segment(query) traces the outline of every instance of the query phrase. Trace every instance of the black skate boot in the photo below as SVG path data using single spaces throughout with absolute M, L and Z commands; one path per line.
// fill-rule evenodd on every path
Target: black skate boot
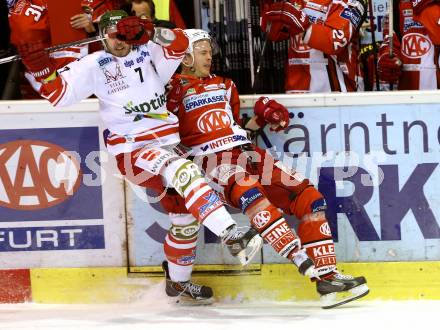
M 342 305 L 365 296 L 369 293 L 369 289 L 366 283 L 366 279 L 362 276 L 358 277 L 354 277 L 349 275 L 344 275 L 335 270 L 328 276 L 317 281 L 317 290 L 321 297 L 321 304 L 323 309 L 328 309 Z
M 241 231 L 236 225 L 232 225 L 223 232 L 221 236 L 222 243 L 225 244 L 232 256 L 237 257 L 243 266 L 247 265 L 253 258 L 261 248 L 263 244 L 263 239 L 255 229 L 251 227 L 247 232 Z
M 164 261 L 162 264 L 162 267 L 165 273 L 166 279 L 166 285 L 165 290 L 167 295 L 173 298 L 173 301 L 182 305 L 208 305 L 213 303 L 213 292 L 211 288 L 207 286 L 204 286 L 192 283 L 190 281 L 182 282 L 175 282 L 170 279 L 168 266 L 168 262 Z

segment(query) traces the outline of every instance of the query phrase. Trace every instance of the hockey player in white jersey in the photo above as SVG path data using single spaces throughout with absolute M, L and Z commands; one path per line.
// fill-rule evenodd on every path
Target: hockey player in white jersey
M 237 255 L 247 262 L 261 246 L 262 240 L 254 229 L 245 233 L 239 230 L 219 198 L 209 186 L 196 165 L 183 157 L 179 144 L 179 124 L 176 116 L 167 111 L 164 87 L 180 64 L 188 45 L 188 39 L 181 29 L 155 28 L 150 22 L 129 16 L 122 10 L 105 13 L 99 22 L 100 34 L 108 36 L 104 43 L 105 50 L 93 53 L 69 65 L 58 75 L 47 53 L 40 49 L 33 49 L 29 46 L 21 50 L 23 62 L 34 77 L 44 83 L 40 93 L 55 106 L 67 106 L 78 102 L 94 94 L 99 99 L 101 117 L 111 133 L 106 138 L 107 150 L 116 157 L 119 169 L 129 180 L 141 186 L 163 191 L 164 187 L 172 187 L 171 192 L 164 195 L 161 204 L 170 215 L 172 225 L 166 237 L 164 248 L 168 263 L 164 264 L 167 276 L 166 294 L 199 302 L 210 302 L 213 294 L 211 288 L 190 282 L 192 268 L 195 258 L 196 240 L 201 223 L 222 239 L 233 255 Z

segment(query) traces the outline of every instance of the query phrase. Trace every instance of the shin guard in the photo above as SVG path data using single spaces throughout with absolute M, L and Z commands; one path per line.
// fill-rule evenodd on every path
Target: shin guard
M 164 250 L 166 258 L 168 262 L 169 274 L 172 281 L 184 282 L 190 280 L 194 262 L 196 255 L 196 248 L 198 233 L 200 226 L 197 220 L 190 214 L 169 214 L 172 225 L 167 234 L 164 245 Z
M 330 228 L 323 211 L 320 212 L 312 213 L 306 215 L 302 218 L 298 227 L 298 236 L 300 237 L 302 244 L 310 258 L 314 261 L 316 270 L 320 276 L 330 273 L 336 269 L 336 257 L 334 248 L 334 244 Z

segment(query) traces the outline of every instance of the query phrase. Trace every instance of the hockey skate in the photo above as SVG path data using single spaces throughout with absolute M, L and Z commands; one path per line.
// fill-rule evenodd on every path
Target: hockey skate
M 335 270 L 330 276 L 324 277 L 317 281 L 317 290 L 321 297 L 321 307 L 325 309 L 333 308 L 347 303 L 365 296 L 369 293 L 369 289 L 366 283 L 366 279 L 362 276 L 358 277 L 354 277 L 349 275 L 344 275 Z
M 196 284 L 190 281 L 182 282 L 175 282 L 170 279 L 168 266 L 168 262 L 164 261 L 162 264 L 162 267 L 165 273 L 166 279 L 166 285 L 165 290 L 168 297 L 169 297 L 176 303 L 187 306 L 196 305 L 209 305 L 213 303 L 213 290 L 209 287 Z
M 242 265 L 244 266 L 251 262 L 254 257 L 261 248 L 263 244 L 263 239 L 255 229 L 251 227 L 247 232 L 241 231 L 238 227 L 234 225 L 226 229 L 224 233 L 221 235 L 222 243 L 225 244 L 232 256 L 237 257 Z

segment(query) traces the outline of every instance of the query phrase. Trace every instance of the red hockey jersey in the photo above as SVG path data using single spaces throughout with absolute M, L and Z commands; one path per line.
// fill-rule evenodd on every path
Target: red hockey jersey
M 424 14 L 414 15 L 413 5 L 410 0 L 401 0 L 399 4 L 400 24 L 400 32 L 402 37 L 401 44 L 401 58 L 403 65 L 402 70 L 402 74 L 399 81 L 399 90 L 431 90 L 438 89 L 440 79 L 439 64 L 439 49 L 434 44 L 431 35 L 438 40 L 440 33 L 440 26 L 438 25 L 439 15 L 439 4 L 433 5 L 434 11 L 428 11 Z M 430 34 L 428 29 L 437 30 L 435 33 Z M 429 25 L 429 29 L 423 25 L 423 20 Z M 433 23 L 433 17 L 438 21 Z
M 240 122 L 239 112 L 240 106 L 239 96 L 235 85 L 232 80 L 213 75 L 205 78 L 199 78 L 187 75 L 178 75 L 174 76 L 170 83 L 171 87 L 167 98 L 168 100 L 167 109 L 177 115 L 179 119 L 179 131 L 182 143 L 187 146 L 192 147 L 192 155 L 199 155 L 208 154 L 227 149 L 250 142 L 247 137 L 246 131 L 239 126 Z
M 289 47 L 287 72 L 285 87 L 287 93 L 346 91 L 352 91 L 363 90 L 363 81 L 358 60 L 358 36 L 357 29 L 362 20 L 365 9 L 358 0 L 316 0 L 306 1 L 298 0 L 292 2 L 307 14 L 311 24 L 304 36 L 297 35 L 290 38 Z

